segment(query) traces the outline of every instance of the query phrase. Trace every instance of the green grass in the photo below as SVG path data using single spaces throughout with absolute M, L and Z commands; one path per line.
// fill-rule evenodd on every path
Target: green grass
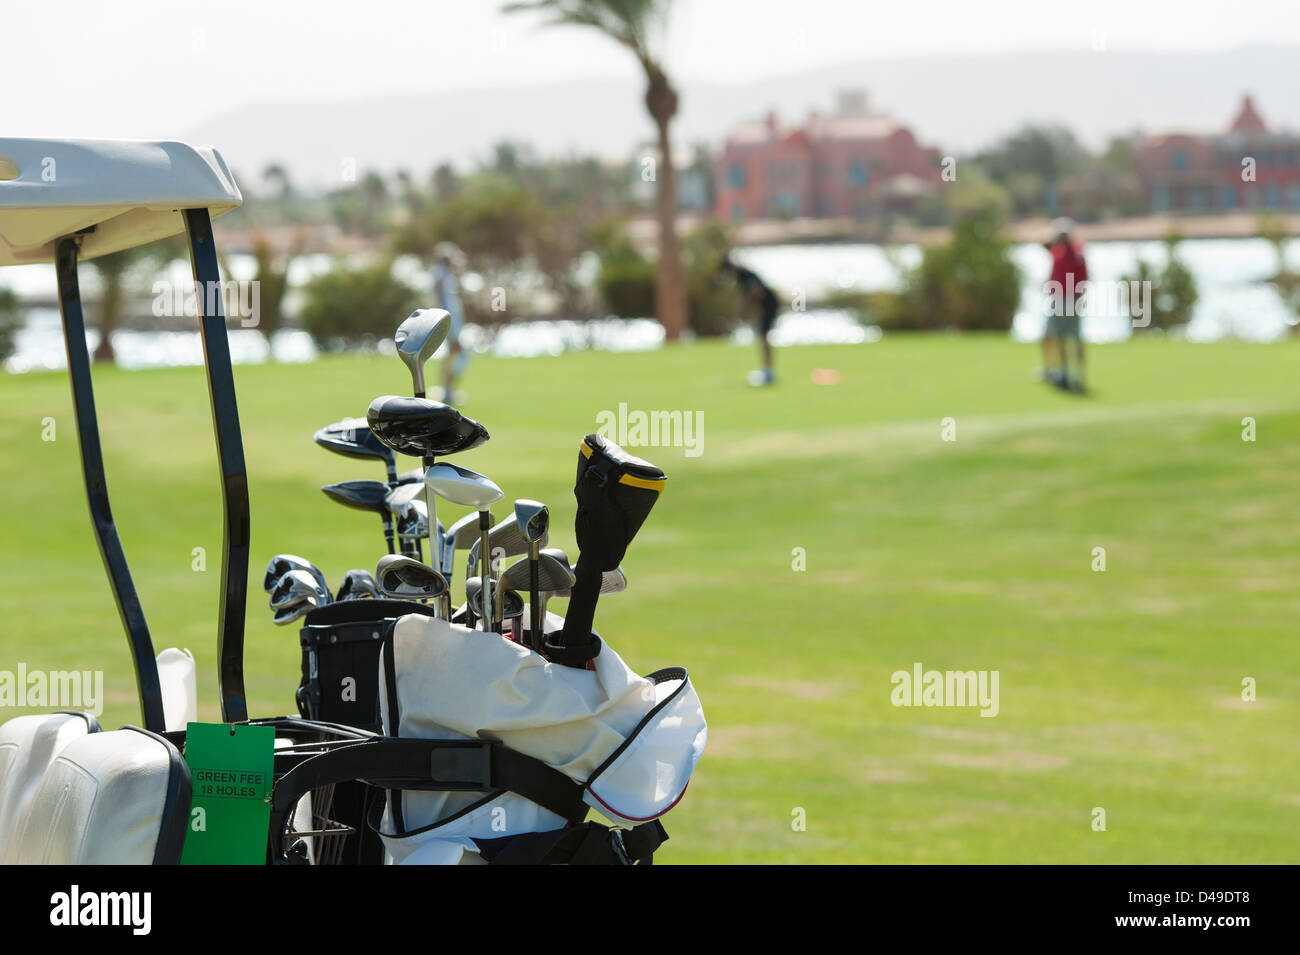
M 710 745 L 682 804 L 670 814 L 663 862 L 1295 862 L 1300 860 L 1300 490 L 1300 343 L 1263 346 L 1142 341 L 1092 349 L 1094 395 L 1073 398 L 1030 381 L 1038 351 L 997 338 L 896 338 L 860 348 L 797 348 L 779 352 L 780 387 L 754 391 L 743 384 L 752 351 L 707 343 L 650 354 L 574 354 L 530 361 L 476 360 L 466 380 L 467 412 L 488 424 L 494 440 L 459 460 L 496 478 L 508 495 L 550 502 L 557 544 L 573 552 L 571 491 L 577 444 L 602 409 L 678 409 L 703 412 L 703 455 L 690 458 L 680 447 L 638 449 L 669 472 L 668 489 L 628 555 L 629 592 L 601 603 L 597 626 L 640 673 L 676 663 L 689 667 L 710 721 Z M 87 519 L 66 378 L 39 375 L 0 379 L 4 632 L 0 667 L 104 668 L 108 685 L 105 726 L 137 719 L 132 669 Z M 315 489 L 325 481 L 383 476 L 378 466 L 328 455 L 309 440 L 317 426 L 362 411 L 374 395 L 408 391 L 407 371 L 394 360 L 334 357 L 309 366 L 252 366 L 235 370 L 254 508 L 246 667 L 251 709 L 257 716 L 290 712 L 298 674 L 295 628 L 272 627 L 259 580 L 268 556 L 284 550 L 314 558 L 331 577 L 373 564 L 381 546 L 376 519 L 336 507 Z M 205 385 L 199 368 L 136 373 L 95 371 L 111 499 L 157 646 L 190 647 L 200 663 L 201 718 L 216 719 L 215 630 L 220 553 L 220 496 Z M 989 720 L 973 709 L 892 707 L 890 675 L 919 661 L 931 669 L 998 669 L 1001 713 Z M 813 385 L 812 368 L 838 369 L 838 385 Z M 1107 810 L 1107 832 L 1091 831 L 1092 808 Z M 1093 547 L 1106 548 L 1107 571 L 1091 571 Z M 1241 440 L 1243 417 L 1256 419 L 1258 441 Z M 193 548 L 207 548 L 207 572 L 192 570 Z M 1245 677 L 1257 681 L 1258 701 L 1240 701 Z M 940 440 L 943 418 L 956 419 L 957 441 Z M 57 441 L 41 441 L 43 418 L 56 419 Z M 807 831 L 791 830 L 795 810 L 806 812 Z M 796 547 L 806 552 L 806 571 L 791 569 Z

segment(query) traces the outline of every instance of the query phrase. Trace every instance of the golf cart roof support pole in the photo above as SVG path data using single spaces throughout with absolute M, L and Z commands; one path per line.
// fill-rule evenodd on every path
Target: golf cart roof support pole
M 219 267 L 209 211 L 203 207 L 183 211 L 189 239 L 201 333 L 221 473 L 224 505 L 222 575 L 218 638 L 218 674 L 222 721 L 237 722 L 248 719 L 243 670 L 244 632 L 250 544 L 250 520 L 248 483 L 237 407 Z
M 134 665 L 144 728 L 161 733 L 165 727 L 160 681 L 151 637 L 112 514 L 103 462 L 77 271 L 78 248 L 75 238 L 64 238 L 58 242 L 56 257 L 57 282 L 84 480 L 92 522 L 102 558 L 129 643 Z

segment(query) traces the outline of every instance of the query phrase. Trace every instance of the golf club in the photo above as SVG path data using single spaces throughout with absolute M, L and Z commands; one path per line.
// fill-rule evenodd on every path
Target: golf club
M 443 558 L 440 569 L 450 584 L 454 573 L 454 557 L 457 550 L 472 546 L 481 536 L 478 528 L 479 514 L 474 511 L 455 521 L 444 533 L 444 541 Z M 490 523 L 495 520 L 490 511 L 486 517 Z
M 575 580 L 573 573 L 565 564 L 552 555 L 539 553 L 513 565 L 502 574 L 499 583 L 499 591 L 520 590 L 525 585 L 530 588 L 530 645 L 535 649 L 541 648 L 544 628 L 544 606 L 541 595 L 571 588 Z
M 331 597 L 328 588 L 323 586 L 313 575 L 303 570 L 291 570 L 281 577 L 270 594 L 270 609 L 275 610 L 294 602 L 303 596 L 313 597 L 322 606 L 331 602 Z
M 348 418 L 326 426 L 315 433 L 314 439 L 317 444 L 336 453 L 354 458 L 383 460 L 386 468 L 389 485 L 397 483 L 400 477 L 396 473 L 394 453 L 374 435 L 364 418 Z
M 490 529 L 489 536 L 488 555 L 492 563 L 508 558 L 527 554 L 531 543 L 519 525 L 513 512 Z M 479 561 L 482 550 L 481 541 L 475 541 L 470 549 L 467 566 L 466 577 L 474 574 L 474 564 Z M 544 547 L 548 539 L 544 537 L 540 543 Z
M 540 652 L 542 621 L 540 614 L 538 568 L 538 560 L 542 539 L 547 535 L 549 528 L 549 510 L 543 503 L 531 500 L 515 500 L 514 511 L 516 522 L 530 543 L 528 555 L 530 570 L 529 586 L 531 623 L 530 632 L 534 649 Z
M 406 364 L 411 373 L 414 396 L 421 398 L 425 397 L 424 365 L 444 342 L 451 328 L 451 316 L 446 310 L 436 309 L 417 309 L 399 325 L 394 335 L 394 340 L 399 358 Z
M 447 582 L 437 570 L 421 562 L 402 555 L 384 555 L 378 562 L 374 576 L 381 593 L 387 596 L 402 599 L 426 601 L 438 598 L 447 592 Z
M 485 606 L 492 607 L 490 570 L 487 565 L 487 547 L 491 521 L 489 506 L 504 497 L 502 490 L 487 477 L 474 471 L 452 464 L 441 462 L 428 467 L 424 479 L 426 490 L 460 505 L 475 508 L 478 513 L 481 545 L 483 549 L 483 563 L 481 577 L 487 584 L 489 592 L 484 602 Z M 488 630 L 490 621 L 484 617 L 484 631 Z
M 264 591 L 269 594 L 274 588 L 277 582 L 283 575 L 292 570 L 304 570 L 311 574 L 319 583 L 324 590 L 328 591 L 328 584 L 325 575 L 311 562 L 298 556 L 290 554 L 280 554 L 273 557 L 268 563 L 264 580 Z
M 385 502 L 391 487 L 383 482 L 367 480 L 354 480 L 333 484 L 329 484 L 321 487 L 322 492 L 338 503 L 351 508 L 379 514 L 389 554 L 394 552 L 393 522 L 390 511 Z
M 363 569 L 353 569 L 348 571 L 339 585 L 335 597 L 336 601 L 379 598 L 381 596 L 373 577 L 370 572 Z
M 411 373 L 414 397 L 425 398 L 426 390 L 424 375 L 424 365 L 444 342 L 451 328 L 451 314 L 444 309 L 417 309 L 400 324 L 394 335 L 394 340 L 399 358 L 406 364 Z M 430 559 L 433 564 L 441 564 L 441 540 L 435 542 L 432 536 L 433 529 L 436 525 L 436 501 L 434 493 L 426 486 L 425 491 L 430 533 L 429 541 Z M 435 459 L 431 453 L 425 455 L 423 462 L 426 468 L 433 465 Z
M 443 403 L 421 397 L 405 398 L 390 395 L 376 398 L 367 410 L 367 421 L 379 439 L 398 452 L 420 456 L 426 469 L 434 465 L 436 457 L 455 453 L 479 446 L 490 438 L 482 425 Z M 436 506 L 432 490 L 425 486 L 426 502 L 432 527 L 436 518 Z M 431 538 L 431 559 L 440 564 L 441 558 Z
M 483 610 L 482 577 L 471 577 L 466 580 L 466 601 L 469 612 L 480 619 L 486 619 Z M 505 619 L 522 616 L 524 604 L 522 596 L 516 590 L 505 590 L 503 599 Z M 490 592 L 502 592 L 500 586 L 492 586 Z
M 301 618 L 319 605 L 314 597 L 304 596 L 275 610 L 272 622 L 277 625 L 285 625 Z

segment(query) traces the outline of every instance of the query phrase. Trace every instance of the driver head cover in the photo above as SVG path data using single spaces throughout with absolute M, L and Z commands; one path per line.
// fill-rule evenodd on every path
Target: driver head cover
M 628 547 L 656 502 L 666 482 L 666 475 L 660 468 L 627 452 L 615 443 L 597 434 L 588 434 L 581 443 L 574 492 L 577 503 L 575 532 L 583 563 L 591 562 L 601 572 L 613 570 L 621 563 Z

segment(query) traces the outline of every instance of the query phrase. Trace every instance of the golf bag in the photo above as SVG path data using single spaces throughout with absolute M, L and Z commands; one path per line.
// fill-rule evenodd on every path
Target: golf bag
M 559 666 L 497 634 L 469 630 L 441 619 L 413 615 L 397 619 L 383 643 L 379 677 L 381 716 L 387 739 L 452 749 L 469 747 L 459 771 L 479 774 L 479 789 L 390 786 L 380 832 L 389 855 L 399 864 L 541 863 L 549 861 L 623 863 L 646 859 L 667 836 L 658 819 L 679 801 L 706 744 L 707 730 L 700 703 L 684 668 L 669 668 L 641 678 L 606 643 L 588 670 Z M 591 807 L 625 828 L 610 829 L 584 820 Z

